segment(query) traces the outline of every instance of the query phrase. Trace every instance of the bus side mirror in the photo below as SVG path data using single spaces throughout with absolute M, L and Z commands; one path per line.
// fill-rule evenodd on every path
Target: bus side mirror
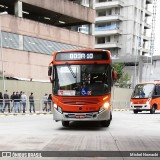
M 115 82 L 117 79 L 117 72 L 113 69 L 112 73 L 112 77 Z
M 54 80 L 50 77 L 54 77 L 51 75 L 54 75 L 54 71 L 52 66 L 49 66 L 48 69 L 48 75 L 51 83 L 53 83 Z

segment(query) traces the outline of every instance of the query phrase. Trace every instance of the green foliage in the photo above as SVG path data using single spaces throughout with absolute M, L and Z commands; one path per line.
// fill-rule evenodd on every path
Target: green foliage
M 113 66 L 117 73 L 117 85 L 122 88 L 126 88 L 130 87 L 130 86 L 129 82 L 131 78 L 129 74 L 128 73 L 124 73 L 124 71 L 123 70 L 125 66 L 124 63 L 117 63 L 113 64 Z
M 113 65 L 113 66 L 115 70 L 117 73 L 117 80 L 118 80 L 122 77 L 123 73 L 124 65 L 123 63 L 116 63 L 114 64 Z

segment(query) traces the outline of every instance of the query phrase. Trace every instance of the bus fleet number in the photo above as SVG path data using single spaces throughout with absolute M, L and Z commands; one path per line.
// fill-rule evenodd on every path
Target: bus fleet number
M 74 54 L 70 54 L 70 59 L 93 59 L 93 53 L 82 54 L 80 53 L 72 53 Z

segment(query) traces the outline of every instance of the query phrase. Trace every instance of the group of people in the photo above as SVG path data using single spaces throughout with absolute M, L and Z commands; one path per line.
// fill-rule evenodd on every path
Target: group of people
M 44 106 L 43 111 L 49 111 L 47 112 L 51 111 L 52 101 L 52 96 L 50 93 L 48 97 L 48 94 L 46 94 L 43 96 L 43 100 Z
M 20 92 L 13 92 L 11 96 L 9 96 L 7 89 L 4 94 L 4 96 L 1 91 L 0 94 L 0 112 L 4 113 L 4 112 L 8 106 L 8 111 L 9 113 L 13 111 L 16 113 L 20 113 L 20 111 L 21 105 L 23 108 L 23 113 L 25 113 L 26 109 L 27 100 L 27 96 L 26 96 L 25 92 L 20 91 L 22 92 L 18 93 Z M 33 112 L 35 112 L 34 97 L 32 91 L 29 97 L 30 109 L 30 111 L 31 113 L 33 109 Z M 11 107 L 11 103 L 12 101 L 12 105 Z

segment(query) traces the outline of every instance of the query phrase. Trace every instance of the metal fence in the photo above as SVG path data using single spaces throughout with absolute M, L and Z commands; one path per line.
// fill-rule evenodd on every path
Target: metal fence
M 41 99 L 34 99 L 34 106 L 35 112 L 51 112 L 52 110 L 52 102 L 47 102 L 47 108 L 45 108 L 45 105 L 43 100 Z M 3 100 L 2 107 L 1 106 L 0 111 L 5 112 L 11 111 L 9 112 L 14 113 L 15 111 L 15 101 L 14 101 L 10 99 L 6 99 L 8 100 Z M 19 101 L 18 104 L 18 109 L 19 113 L 23 113 L 23 106 L 22 101 L 18 100 Z M 27 99 L 26 104 L 25 110 L 26 114 L 28 112 L 30 112 L 30 103 Z M 31 107 L 31 112 L 33 112 L 33 107 Z
M 47 108 L 45 108 L 45 105 L 43 99 L 35 99 L 34 102 L 35 112 L 37 113 L 44 112 L 42 113 L 47 112 L 52 112 L 52 102 L 48 103 L 47 104 Z M 117 101 L 115 100 L 111 102 L 112 106 L 112 110 L 116 109 L 120 109 L 129 110 L 130 102 L 131 101 Z M 10 111 L 11 113 L 15 113 L 14 103 L 15 102 L 10 99 L 8 101 L 8 102 L 10 105 Z M 26 104 L 26 105 L 25 109 L 26 113 L 30 113 L 30 103 L 27 99 Z M 19 112 L 22 113 L 23 113 L 23 105 L 21 101 L 19 103 Z M 3 111 L 5 105 L 5 101 L 3 99 L 3 105 L 1 109 L 0 107 L 0 111 L 1 110 Z M 4 112 L 8 112 L 8 104 L 5 109 Z M 33 112 L 33 107 L 31 107 L 31 112 Z

